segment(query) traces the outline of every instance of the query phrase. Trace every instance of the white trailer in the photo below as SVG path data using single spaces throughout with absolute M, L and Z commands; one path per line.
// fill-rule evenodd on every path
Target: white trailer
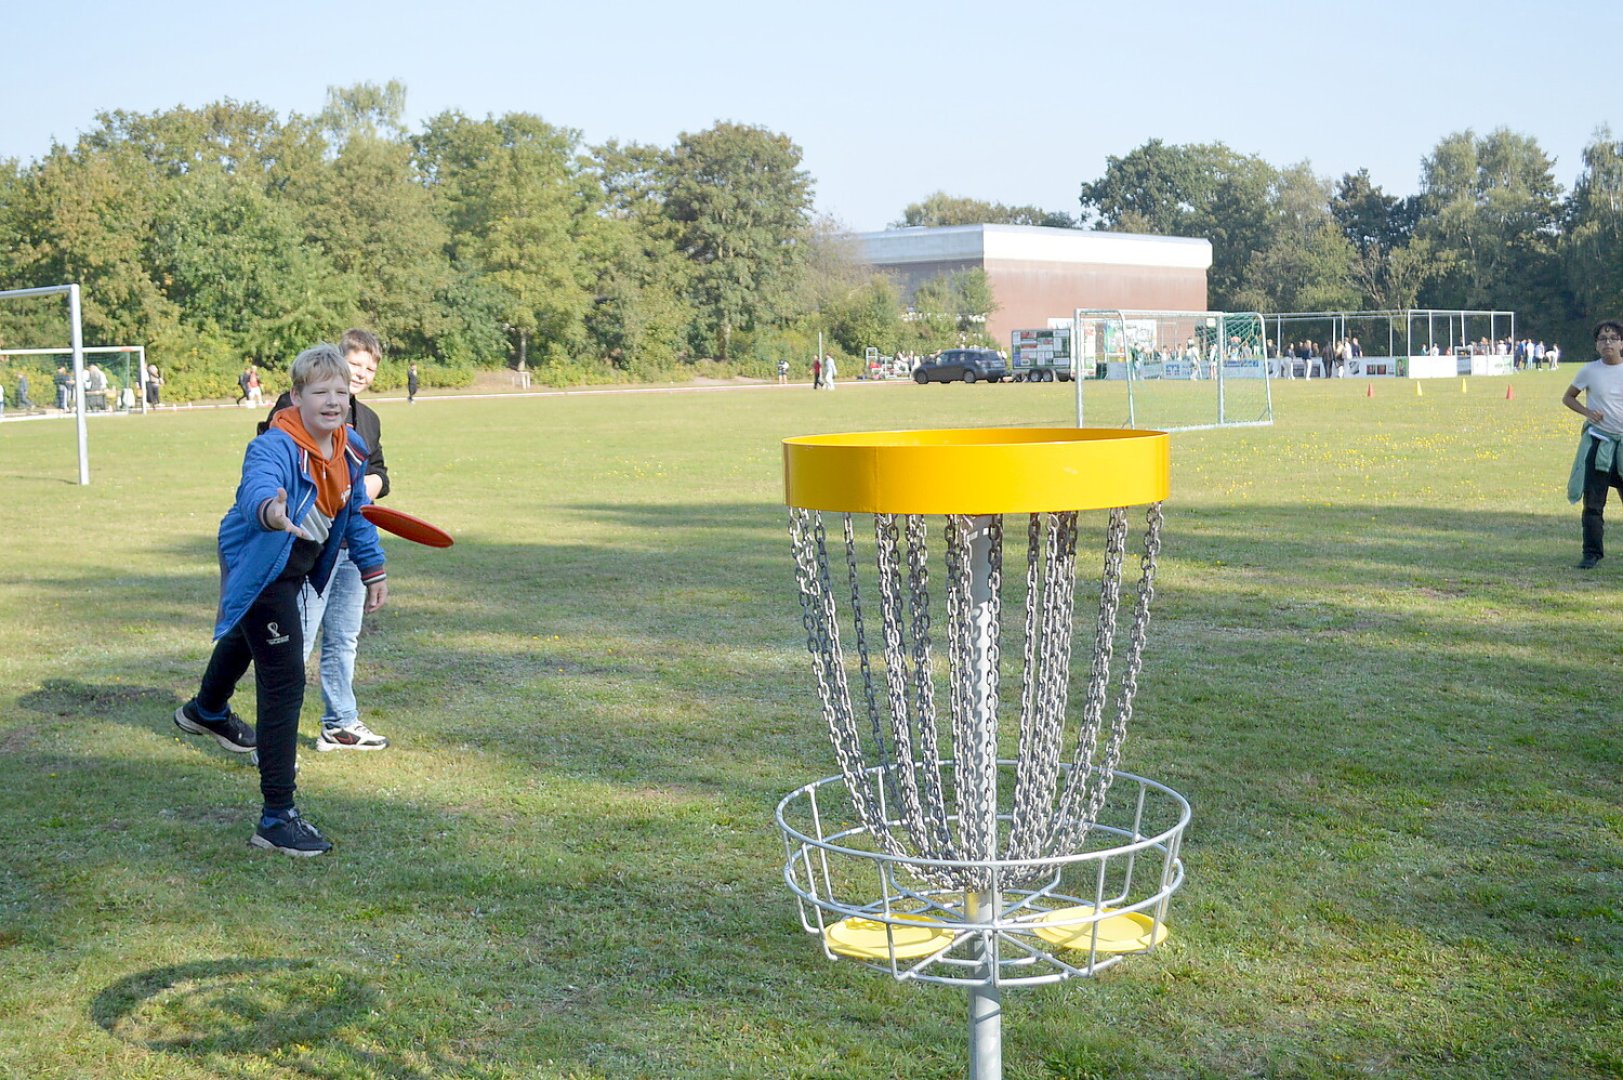
M 1009 368 L 1012 380 L 1035 382 L 1069 381 L 1073 378 L 1071 339 L 1071 327 L 1064 326 L 1052 328 L 1012 330 Z

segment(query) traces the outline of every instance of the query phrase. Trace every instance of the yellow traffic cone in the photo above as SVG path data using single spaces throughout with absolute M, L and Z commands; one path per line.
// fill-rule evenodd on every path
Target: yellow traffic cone
M 1462 378 L 1461 385 L 1461 393 L 1467 393 L 1467 381 Z
M 1415 385 L 1416 392 L 1416 396 L 1423 396 L 1423 389 L 1422 385 L 1418 381 Z

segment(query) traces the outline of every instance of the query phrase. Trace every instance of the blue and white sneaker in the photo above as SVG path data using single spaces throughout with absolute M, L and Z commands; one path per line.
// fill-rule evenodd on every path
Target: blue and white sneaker
M 264 815 L 249 842 L 251 846 L 299 857 L 315 857 L 330 851 L 334 845 L 321 835 L 318 830 L 300 815 L 297 809 L 291 809 L 286 816 Z
M 257 743 L 255 731 L 236 714 L 229 711 L 224 719 L 214 720 L 205 719 L 197 709 L 195 699 L 182 705 L 174 714 L 174 724 L 185 733 L 211 736 L 225 749 L 235 753 L 249 753 L 255 750 Z

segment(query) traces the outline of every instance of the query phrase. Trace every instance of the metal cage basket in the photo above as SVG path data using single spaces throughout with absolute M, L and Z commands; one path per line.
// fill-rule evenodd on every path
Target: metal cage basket
M 818 935 L 828 959 L 851 958 L 899 979 L 951 985 L 1035 985 L 1096 974 L 1132 954 L 1152 950 L 1167 938 L 1167 901 L 1185 879 L 1179 848 L 1191 813 L 1186 799 L 1163 784 L 1118 770 L 1103 809 L 1080 851 L 1048 857 L 1031 862 L 930 860 L 893 855 L 881 850 L 853 807 L 842 776 L 827 777 L 796 790 L 779 802 L 776 819 L 786 844 L 785 881 L 797 898 L 803 930 Z M 962 891 L 931 884 L 942 869 L 989 870 L 988 895 L 994 899 L 990 913 L 970 910 Z M 1013 781 L 1016 761 L 998 762 L 1006 778 Z M 1012 814 L 1002 813 L 999 820 L 1007 829 Z
M 1128 430 L 1002 428 L 810 436 L 784 442 L 785 495 L 806 639 L 822 715 L 840 772 L 787 795 L 776 812 L 786 851 L 783 875 L 799 904 L 802 927 L 819 937 L 826 957 L 853 959 L 904 980 L 966 986 L 970 1001 L 973 1078 L 1000 1073 L 1000 989 L 1093 975 L 1164 941 L 1169 898 L 1185 878 L 1179 850 L 1191 813 L 1185 798 L 1159 782 L 1118 771 L 1141 672 L 1171 464 L 1166 433 Z M 1094 603 L 1091 657 L 1073 666 L 1080 581 Z M 1092 515 L 1103 516 L 1103 552 L 1094 578 L 1078 555 Z M 1124 584 L 1133 506 L 1146 506 L 1136 584 Z

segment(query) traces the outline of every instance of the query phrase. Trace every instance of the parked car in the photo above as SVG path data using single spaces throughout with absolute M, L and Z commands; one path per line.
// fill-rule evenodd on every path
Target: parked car
M 958 348 L 945 350 L 934 356 L 926 358 L 913 373 L 914 382 L 922 385 L 932 381 L 973 383 L 979 380 L 999 382 L 1008 376 L 1007 366 L 1002 356 L 994 350 L 985 348 Z

